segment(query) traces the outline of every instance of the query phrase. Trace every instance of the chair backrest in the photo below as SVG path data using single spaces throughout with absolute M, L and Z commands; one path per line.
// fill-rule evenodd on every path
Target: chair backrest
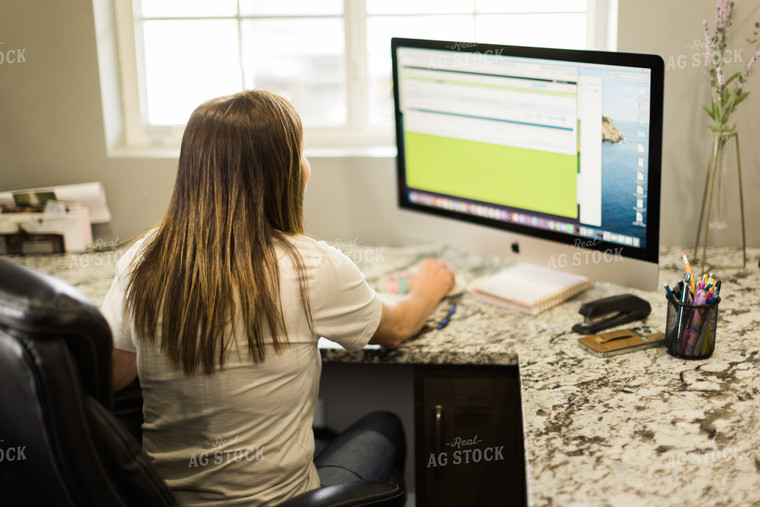
M 111 413 L 111 363 L 112 341 L 109 327 L 97 308 L 72 286 L 4 259 L 0 259 L 0 489 L 4 505 L 123 505 L 160 506 L 176 504 L 165 484 L 152 469 L 140 445 Z

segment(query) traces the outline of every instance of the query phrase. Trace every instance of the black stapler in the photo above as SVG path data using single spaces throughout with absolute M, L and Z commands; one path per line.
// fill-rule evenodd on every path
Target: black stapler
M 582 334 L 590 334 L 633 321 L 646 318 L 651 312 L 651 307 L 648 302 L 636 296 L 628 294 L 607 297 L 586 303 L 581 306 L 579 313 L 584 316 L 584 321 L 573 326 L 572 331 Z

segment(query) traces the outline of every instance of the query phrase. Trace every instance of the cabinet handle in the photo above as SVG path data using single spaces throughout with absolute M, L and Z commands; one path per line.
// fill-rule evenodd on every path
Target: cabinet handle
M 443 447 L 443 432 L 442 425 L 443 405 L 436 405 L 434 408 L 435 413 L 434 416 L 434 426 L 435 454 L 437 460 L 440 455 Z M 441 467 L 436 467 L 436 472 L 439 476 L 442 472 Z

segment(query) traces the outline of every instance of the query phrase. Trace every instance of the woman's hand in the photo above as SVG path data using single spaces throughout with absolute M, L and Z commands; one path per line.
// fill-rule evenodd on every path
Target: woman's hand
M 422 262 L 417 273 L 409 282 L 409 293 L 399 300 L 392 302 L 384 302 L 381 321 L 370 343 L 376 343 L 388 348 L 395 348 L 405 340 L 417 334 L 438 302 L 454 287 L 454 274 L 442 261 L 430 258 Z
M 427 258 L 421 262 L 418 272 L 409 280 L 408 288 L 410 293 L 420 291 L 428 297 L 432 298 L 437 303 L 441 299 L 454 287 L 455 281 L 455 274 L 446 265 L 443 261 L 431 258 Z

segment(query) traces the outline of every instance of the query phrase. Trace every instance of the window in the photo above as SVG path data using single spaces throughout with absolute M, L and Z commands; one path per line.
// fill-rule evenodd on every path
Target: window
M 390 44 L 391 36 L 575 48 L 608 49 L 607 18 L 613 19 L 614 0 L 437 0 L 282 0 L 275 2 L 267 0 L 114 0 L 118 33 L 120 69 L 124 109 L 125 145 L 177 148 L 186 121 L 195 106 L 210 98 L 258 86 L 290 98 L 302 115 L 309 147 L 386 145 L 393 143 Z

